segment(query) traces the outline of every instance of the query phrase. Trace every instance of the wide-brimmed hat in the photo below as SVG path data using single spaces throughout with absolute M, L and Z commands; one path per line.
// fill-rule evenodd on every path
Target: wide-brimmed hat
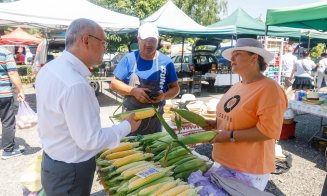
M 251 52 L 260 55 L 264 60 L 267 64 L 272 60 L 273 60 L 274 56 L 273 54 L 264 49 L 263 45 L 258 41 L 256 39 L 248 38 L 241 38 L 237 40 L 237 41 L 234 48 L 230 48 L 223 51 L 222 54 L 223 57 L 228 60 L 231 61 L 232 53 L 237 50 Z
M 159 34 L 157 26 L 152 23 L 145 23 L 141 25 L 138 30 L 138 37 L 142 39 L 146 39 L 152 37 L 150 38 L 154 38 L 158 40 L 159 36 Z

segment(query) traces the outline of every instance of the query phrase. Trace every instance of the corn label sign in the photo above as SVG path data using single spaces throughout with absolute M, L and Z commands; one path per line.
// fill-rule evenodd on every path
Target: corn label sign
M 145 178 L 152 175 L 160 172 L 161 171 L 157 168 L 155 167 L 152 167 L 148 168 L 137 173 L 136 175 L 140 177 L 141 178 Z

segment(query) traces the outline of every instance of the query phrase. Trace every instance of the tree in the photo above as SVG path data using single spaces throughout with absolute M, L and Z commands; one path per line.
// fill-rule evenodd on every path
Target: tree
M 205 26 L 219 21 L 219 13 L 227 14 L 227 10 L 228 0 L 173 0 L 174 3 L 189 16 L 198 23 Z M 92 2 L 108 9 L 114 11 L 138 17 L 141 20 L 151 15 L 161 7 L 168 1 L 166 0 L 89 0 Z M 127 47 L 122 43 L 126 43 L 134 36 L 128 35 L 109 35 L 108 38 L 110 41 L 110 47 L 108 52 L 117 51 L 126 51 Z M 169 42 L 174 42 L 171 37 L 167 36 Z

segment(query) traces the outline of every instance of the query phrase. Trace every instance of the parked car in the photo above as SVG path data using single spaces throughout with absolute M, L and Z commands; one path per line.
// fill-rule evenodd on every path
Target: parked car
M 194 68 L 195 71 L 199 71 L 203 74 L 208 73 L 208 71 L 214 67 L 216 68 L 214 69 L 218 69 L 218 61 L 216 53 L 220 47 L 221 40 L 215 39 L 211 39 L 205 40 L 201 39 L 196 41 L 193 47 L 192 52 Z
M 190 53 L 187 53 L 183 54 L 183 58 L 182 59 L 182 54 L 178 54 L 172 57 L 172 61 L 173 61 L 175 67 L 176 73 L 181 74 L 187 74 L 185 75 L 191 74 L 191 73 L 194 69 L 194 65 L 192 61 L 192 54 Z

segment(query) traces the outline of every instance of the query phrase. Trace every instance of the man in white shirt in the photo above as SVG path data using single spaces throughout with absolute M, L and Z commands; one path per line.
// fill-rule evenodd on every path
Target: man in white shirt
M 284 74 L 285 78 L 285 82 L 284 86 L 287 88 L 292 85 L 291 80 L 290 81 L 291 74 L 295 64 L 297 61 L 297 57 L 292 54 L 293 52 L 293 48 L 292 46 L 288 46 L 285 53 L 282 58 L 282 70 Z
M 317 88 L 321 88 L 322 82 L 324 78 L 325 82 L 326 84 L 327 82 L 327 75 L 325 74 L 325 70 L 327 67 L 327 55 L 326 53 L 322 53 L 321 56 L 321 60 L 319 62 L 317 72 Z
M 90 195 L 95 169 L 95 155 L 101 150 L 108 147 L 113 148 L 119 145 L 121 138 L 136 130 L 140 126 L 140 121 L 133 120 L 133 114 L 126 120 L 121 123 L 110 128 L 101 128 L 99 112 L 100 112 L 99 104 L 92 89 L 89 84 L 87 78 L 90 74 L 89 67 L 96 65 L 101 64 L 106 47 L 105 34 L 102 28 L 98 24 L 91 20 L 85 19 L 77 19 L 71 23 L 66 32 L 66 48 L 62 55 L 44 66 L 37 75 L 36 84 L 37 112 L 39 120 L 39 125 L 38 130 L 44 152 L 43 155 L 41 179 L 44 190 L 48 196 L 69 195 Z

